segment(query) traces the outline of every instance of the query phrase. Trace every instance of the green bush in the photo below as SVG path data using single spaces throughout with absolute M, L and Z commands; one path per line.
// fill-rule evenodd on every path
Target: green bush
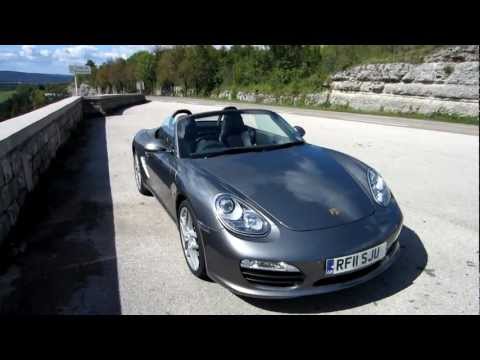
M 16 87 L 14 93 L 6 100 L 0 103 L 0 121 L 6 120 L 18 116 L 36 109 L 65 97 L 68 96 L 66 85 L 41 85 L 37 86 L 31 85 L 21 85 Z M 57 94 L 57 96 L 52 98 L 47 98 L 44 94 L 48 92 Z
M 453 73 L 454 69 L 453 66 L 449 65 L 447 65 L 444 67 L 444 71 L 447 75 L 448 76 Z

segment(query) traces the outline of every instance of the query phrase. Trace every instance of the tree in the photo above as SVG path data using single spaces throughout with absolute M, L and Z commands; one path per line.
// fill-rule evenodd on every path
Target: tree
M 141 51 L 134 54 L 128 58 L 127 62 L 134 67 L 134 72 L 136 79 L 144 82 L 145 86 L 145 90 L 150 94 L 153 90 L 156 78 L 155 73 L 155 55 L 147 51 Z
M 97 67 L 93 60 L 91 60 L 89 59 L 86 63 L 85 65 L 90 67 L 91 71 L 91 73 L 87 78 L 87 83 L 91 86 L 95 87 L 97 86 L 96 81 L 96 77 Z
M 114 86 L 120 91 L 134 91 L 136 81 L 140 80 L 144 82 L 146 93 L 152 92 L 156 85 L 169 90 L 176 86 L 181 86 L 186 91 L 194 90 L 195 94 L 208 95 L 221 88 L 253 90 L 282 93 L 296 93 L 319 90 L 332 73 L 359 64 L 370 62 L 387 62 L 393 59 L 416 60 L 435 47 L 427 45 L 266 45 L 262 46 L 244 45 L 234 45 L 227 49 L 226 47 L 216 48 L 207 45 L 185 46 L 176 46 L 170 47 L 157 47 L 153 52 L 141 51 L 134 54 L 127 59 L 112 59 L 96 68 L 92 60 L 86 63 L 92 65 L 92 82 L 105 89 Z
M 105 63 L 100 66 L 96 72 L 95 81 L 96 84 L 101 88 L 102 92 L 105 92 L 107 88 L 109 88 L 111 85 L 109 81 L 109 68 L 110 64 L 109 63 Z
M 200 45 L 192 47 L 190 52 L 189 52 L 192 69 L 191 70 L 193 74 L 192 79 L 193 84 L 196 94 L 202 93 L 206 95 L 210 93 L 217 84 L 217 79 L 216 77 L 218 69 L 218 64 L 214 47 L 212 46 Z
M 32 98 L 33 109 L 37 109 L 45 105 L 46 103 L 47 102 L 43 91 L 39 89 L 34 89 L 31 96 Z
M 192 85 L 194 81 L 194 67 L 193 52 L 191 48 L 187 47 L 178 67 L 178 82 L 182 85 L 185 92 L 186 93 Z
M 179 84 L 181 80 L 180 77 L 180 65 L 183 60 L 185 56 L 185 47 L 181 46 L 176 46 L 175 48 L 169 49 L 164 50 L 162 53 L 157 55 L 158 56 L 156 68 L 156 79 L 159 85 L 163 88 L 171 90 L 172 87 Z

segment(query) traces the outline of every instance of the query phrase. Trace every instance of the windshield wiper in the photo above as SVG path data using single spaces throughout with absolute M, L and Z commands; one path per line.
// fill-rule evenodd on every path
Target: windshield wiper
M 194 154 L 190 157 L 195 158 L 204 158 L 209 157 L 218 156 L 226 154 L 230 154 L 248 152 L 255 151 L 259 151 L 261 150 L 256 147 L 250 147 L 246 148 L 240 147 L 236 147 L 234 148 L 230 148 L 224 149 L 220 151 L 204 153 L 196 154 Z
M 297 145 L 303 144 L 306 143 L 302 140 L 297 140 L 299 141 L 295 141 L 281 144 L 274 144 L 270 145 L 262 146 L 261 150 L 271 150 L 280 148 L 284 148 Z
M 280 148 L 284 148 L 305 143 L 304 141 L 300 140 L 282 144 L 275 144 L 258 146 L 246 147 L 237 147 L 224 149 L 220 151 L 212 152 L 208 153 L 192 154 L 191 157 L 194 158 L 204 158 L 218 156 L 227 154 L 231 154 L 247 152 L 259 152 L 271 150 Z

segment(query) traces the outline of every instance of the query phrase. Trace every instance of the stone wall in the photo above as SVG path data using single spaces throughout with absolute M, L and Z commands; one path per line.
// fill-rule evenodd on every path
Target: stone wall
M 235 95 L 228 89 L 212 97 L 224 99 L 254 102 L 266 104 L 302 104 L 316 106 L 341 106 L 359 110 L 425 114 L 440 113 L 446 114 L 479 117 L 479 45 L 470 46 L 450 46 L 442 49 L 426 57 L 423 63 L 419 64 L 401 63 L 360 65 L 332 75 L 328 86 L 324 92 L 295 95 L 276 96 L 268 94 L 238 91 Z
M 124 95 L 103 95 L 88 97 L 84 97 L 84 106 L 83 111 L 85 116 L 89 117 L 96 116 L 104 116 L 112 112 L 121 108 L 135 105 L 145 103 L 146 101 L 145 96 L 140 94 L 126 94 Z
M 10 229 L 16 222 L 21 208 L 25 201 L 27 194 L 33 190 L 42 174 L 46 171 L 58 149 L 69 137 L 72 131 L 82 118 L 82 99 L 78 97 L 71 97 L 18 117 L 10 119 L 0 123 L 0 245 L 6 237 Z
M 26 114 L 4 121 L 0 123 L 0 247 L 6 238 L 10 230 L 15 224 L 29 192 L 33 190 L 55 156 L 59 147 L 69 139 L 71 133 L 80 121 L 86 116 L 92 116 L 105 115 L 119 108 L 145 102 L 145 97 L 141 95 L 116 95 L 86 98 L 78 97 L 72 97 L 62 100 Z

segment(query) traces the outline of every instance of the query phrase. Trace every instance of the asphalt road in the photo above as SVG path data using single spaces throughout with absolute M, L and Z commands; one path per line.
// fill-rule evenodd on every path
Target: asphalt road
M 479 125 L 475 126 L 466 124 L 435 121 L 431 120 L 406 118 L 390 116 L 374 115 L 355 113 L 327 111 L 314 109 L 284 106 L 280 106 L 257 104 L 250 104 L 238 101 L 232 102 L 208 99 L 188 98 L 181 98 L 182 102 L 188 104 L 207 105 L 211 105 L 222 108 L 228 105 L 232 105 L 244 108 L 262 108 L 293 115 L 304 115 L 332 119 L 337 119 L 347 121 L 361 122 L 389 126 L 405 127 L 471 135 L 479 136 Z M 174 102 L 179 101 L 179 97 L 151 96 L 146 97 L 151 101 Z
M 336 293 L 291 300 L 271 301 L 240 298 L 217 284 L 199 280 L 190 273 L 184 259 L 176 226 L 156 199 L 140 195 L 136 190 L 131 157 L 131 140 L 138 129 L 155 127 L 169 114 L 178 109 L 187 107 L 194 112 L 217 109 L 226 105 L 212 106 L 167 100 L 132 107 L 116 115 L 87 121 L 63 156 L 50 171 L 50 178 L 41 186 L 37 209 L 24 217 L 21 231 L 16 236 L 27 244 L 25 252 L 16 257 L 0 275 L 0 311 L 33 313 L 209 314 L 285 314 L 292 313 L 327 314 L 479 314 L 479 308 L 479 140 L 478 136 L 398 126 L 388 126 L 366 121 L 359 122 L 325 117 L 323 113 L 300 114 L 278 110 L 293 125 L 300 125 L 306 129 L 306 141 L 353 155 L 379 170 L 395 193 L 405 217 L 405 227 L 400 236 L 401 253 L 397 261 L 387 272 L 365 284 Z

